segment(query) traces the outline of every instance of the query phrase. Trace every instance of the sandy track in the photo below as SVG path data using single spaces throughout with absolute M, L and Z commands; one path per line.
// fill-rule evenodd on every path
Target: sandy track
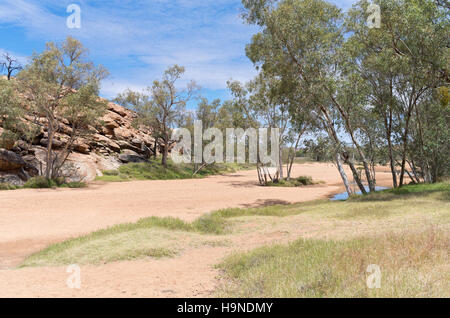
M 294 168 L 295 176 L 306 175 L 325 182 L 324 184 L 305 188 L 266 188 L 258 186 L 256 171 L 244 171 L 229 175 L 192 180 L 162 181 L 145 181 L 121 183 L 95 183 L 85 189 L 0 191 L 0 296 L 29 296 L 33 297 L 46 296 L 146 296 L 150 297 L 197 296 L 206 296 L 213 287 L 216 272 L 210 267 L 227 252 L 225 248 L 204 248 L 191 251 L 174 259 L 164 260 L 165 266 L 159 261 L 142 261 L 114 263 L 101 266 L 87 266 L 82 269 L 92 285 L 81 293 L 67 289 L 65 282 L 67 275 L 64 268 L 32 268 L 17 270 L 13 269 L 28 255 L 41 249 L 52 243 L 74 237 L 116 224 L 136 221 L 141 218 L 151 216 L 171 216 L 190 221 L 207 212 L 228 207 L 244 207 L 301 202 L 326 197 L 343 190 L 337 170 L 332 164 L 301 164 Z M 378 178 L 387 182 L 389 175 L 383 174 Z

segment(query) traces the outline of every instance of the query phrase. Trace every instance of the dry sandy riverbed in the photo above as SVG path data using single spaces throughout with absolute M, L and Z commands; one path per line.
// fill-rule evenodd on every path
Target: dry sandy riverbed
M 82 266 L 82 290 L 69 289 L 66 285 L 68 274 L 65 267 L 47 267 L 16 269 L 25 257 L 44 248 L 50 244 L 81 235 L 116 224 L 134 222 L 144 217 L 155 216 L 170 216 L 190 221 L 203 214 L 219 209 L 231 207 L 249 207 L 285 203 L 295 203 L 328 197 L 343 190 L 337 169 L 331 164 L 310 163 L 294 166 L 294 176 L 311 176 L 316 181 L 323 181 L 323 184 L 302 188 L 267 188 L 258 186 L 256 171 L 242 171 L 234 174 L 190 180 L 162 181 L 141 181 L 121 183 L 94 183 L 84 189 L 30 190 L 0 191 L 0 297 L 183 297 L 210 296 L 217 283 L 217 271 L 213 266 L 235 249 L 243 250 L 273 242 L 290 240 L 310 234 L 294 231 L 290 234 L 266 231 L 262 234 L 252 232 L 230 238 L 228 243 L 223 246 L 208 245 L 192 248 L 186 248 L 182 254 L 174 258 L 157 260 L 150 259 L 112 263 L 99 266 Z M 386 171 L 378 173 L 378 180 L 381 185 L 389 185 L 390 174 Z M 317 224 L 311 224 L 310 229 L 317 230 Z

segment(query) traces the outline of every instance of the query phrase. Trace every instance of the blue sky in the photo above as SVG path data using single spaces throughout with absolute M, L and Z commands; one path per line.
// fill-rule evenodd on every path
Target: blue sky
M 25 62 L 28 55 L 44 50 L 46 41 L 63 41 L 67 35 L 71 35 L 82 41 L 85 46 L 89 48 L 91 57 L 95 63 L 104 65 L 110 72 L 109 78 L 103 82 L 101 95 L 107 98 L 112 98 L 127 88 L 141 90 L 156 80 L 169 65 L 178 64 L 186 67 L 185 82 L 193 78 L 202 88 L 202 95 L 210 99 L 217 98 L 225 99 L 230 97 L 226 87 L 226 81 L 230 79 L 248 81 L 256 74 L 252 64 L 245 55 L 245 46 L 256 31 L 254 27 L 245 25 L 239 17 L 241 0 L 133 0 L 90 1 L 58 0 L 0 0 L 0 51 L 8 51 Z M 69 29 L 66 25 L 66 18 L 71 14 L 66 12 L 67 6 L 73 3 L 81 7 L 81 29 Z M 352 4 L 354 0 L 331 0 L 344 9 Z

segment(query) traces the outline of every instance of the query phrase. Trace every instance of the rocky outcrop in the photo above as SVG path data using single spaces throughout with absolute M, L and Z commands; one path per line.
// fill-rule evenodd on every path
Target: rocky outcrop
M 102 124 L 97 127 L 90 127 L 90 133 L 87 137 L 79 138 L 74 146 L 74 151 L 69 157 L 67 162 L 62 170 L 64 176 L 70 181 L 90 181 L 102 175 L 102 171 L 116 169 L 122 164 L 130 162 L 142 162 L 150 157 L 154 148 L 154 141 L 149 130 L 143 127 L 135 128 L 132 124 L 136 116 L 134 112 L 114 103 L 110 102 L 104 115 L 101 120 Z M 47 132 L 43 129 L 30 144 L 21 139 L 8 151 L 4 149 L 0 151 L 0 182 L 8 182 L 16 185 L 25 182 L 27 178 L 40 173 L 45 170 L 46 147 L 48 143 Z M 65 146 L 71 132 L 70 122 L 61 117 L 59 131 L 55 136 L 53 149 L 58 152 Z M 23 120 L 30 121 L 37 119 L 31 117 Z M 46 121 L 43 117 L 37 120 Z
M 0 183 L 8 183 L 14 185 L 21 185 L 25 182 L 30 178 L 38 174 L 38 170 L 31 164 L 27 163 L 27 161 L 19 155 L 14 152 L 3 149 L 0 149 Z
M 137 153 L 132 150 L 130 150 L 126 149 L 124 152 L 119 155 L 119 160 L 124 163 L 136 163 L 145 162 L 145 159 Z
M 21 156 L 11 151 L 0 149 L 0 171 L 8 171 L 21 169 L 22 167 L 26 166 L 26 162 L 23 160 Z

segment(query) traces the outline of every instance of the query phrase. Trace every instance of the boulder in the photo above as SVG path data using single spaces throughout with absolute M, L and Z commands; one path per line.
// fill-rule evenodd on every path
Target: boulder
M 122 154 L 127 155 L 135 156 L 139 156 L 139 154 L 138 153 L 134 151 L 129 149 L 124 149 L 126 150 L 123 150 Z
M 76 140 L 74 147 L 63 170 L 63 174 L 70 180 L 93 181 L 97 175 L 102 175 L 101 171 L 118 169 L 122 164 L 132 162 L 145 162 L 150 153 L 149 148 L 153 149 L 154 141 L 151 130 L 143 126 L 134 127 L 133 122 L 137 116 L 135 112 L 111 102 L 107 102 L 107 110 L 96 127 L 89 126 L 81 137 Z M 23 180 L 40 174 L 45 171 L 48 140 L 48 133 L 46 127 L 47 121 L 45 117 L 41 117 L 37 114 L 28 114 L 23 116 L 23 122 L 34 129 L 39 127 L 39 131 L 31 141 L 20 140 L 13 144 L 0 144 L 0 170 L 3 179 L 13 184 L 20 184 Z M 65 118 L 58 116 L 59 130 L 55 134 L 53 150 L 58 154 L 67 143 L 72 132 L 72 123 Z M 0 135 L 4 130 L 0 121 Z M 4 149 L 6 145 L 10 149 Z
M 109 104 L 108 102 L 108 110 L 112 111 L 118 114 L 123 117 L 130 116 L 132 112 L 119 105 L 110 102 Z
M 104 116 L 102 119 L 105 127 L 108 129 L 112 129 L 118 128 L 120 127 L 119 122 L 121 122 L 122 117 L 114 112 L 108 111 Z
M 90 146 L 86 143 L 82 141 L 80 141 L 74 144 L 74 150 L 80 153 L 85 154 L 89 154 L 90 152 Z
M 0 149 L 0 171 L 9 171 L 21 169 L 22 167 L 26 166 L 26 162 L 22 159 L 22 157 L 11 151 L 9 151 L 4 149 Z
M 72 132 L 72 128 L 69 126 L 64 124 L 60 124 L 60 128 L 59 126 L 60 132 L 63 134 L 68 135 L 70 136 Z
M 9 184 L 15 186 L 22 186 L 25 182 L 19 176 L 20 172 L 19 171 L 3 172 L 0 171 L 0 183 L 4 183 Z
M 143 142 L 141 139 L 137 138 L 133 138 L 131 141 L 132 144 L 137 147 L 142 147 L 140 146 L 144 143 Z
M 0 148 L 3 148 L 7 150 L 12 150 L 14 146 L 16 141 L 12 138 L 9 138 L 4 129 L 0 127 Z
M 52 146 L 54 148 L 60 148 L 64 147 L 65 143 L 66 142 L 57 139 L 53 139 Z M 46 138 L 44 138 L 40 140 L 40 144 L 43 146 L 47 147 L 48 145 L 49 140 Z
M 133 132 L 131 130 L 120 127 L 115 129 L 114 130 L 114 134 L 117 139 L 128 140 L 132 139 L 134 136 Z
M 133 151 L 139 153 L 141 149 L 138 147 L 134 146 L 131 144 L 127 142 L 122 140 L 118 140 L 117 143 L 121 148 L 122 149 L 128 149 Z
M 121 147 L 119 144 L 112 140 L 111 139 L 99 134 L 96 134 L 92 136 L 93 143 L 91 144 L 96 145 L 100 145 L 104 147 L 108 148 L 114 152 L 120 153 L 119 152 L 121 151 Z
M 119 155 L 119 160 L 124 163 L 142 163 L 147 161 L 146 159 L 140 156 L 136 155 L 123 153 Z

